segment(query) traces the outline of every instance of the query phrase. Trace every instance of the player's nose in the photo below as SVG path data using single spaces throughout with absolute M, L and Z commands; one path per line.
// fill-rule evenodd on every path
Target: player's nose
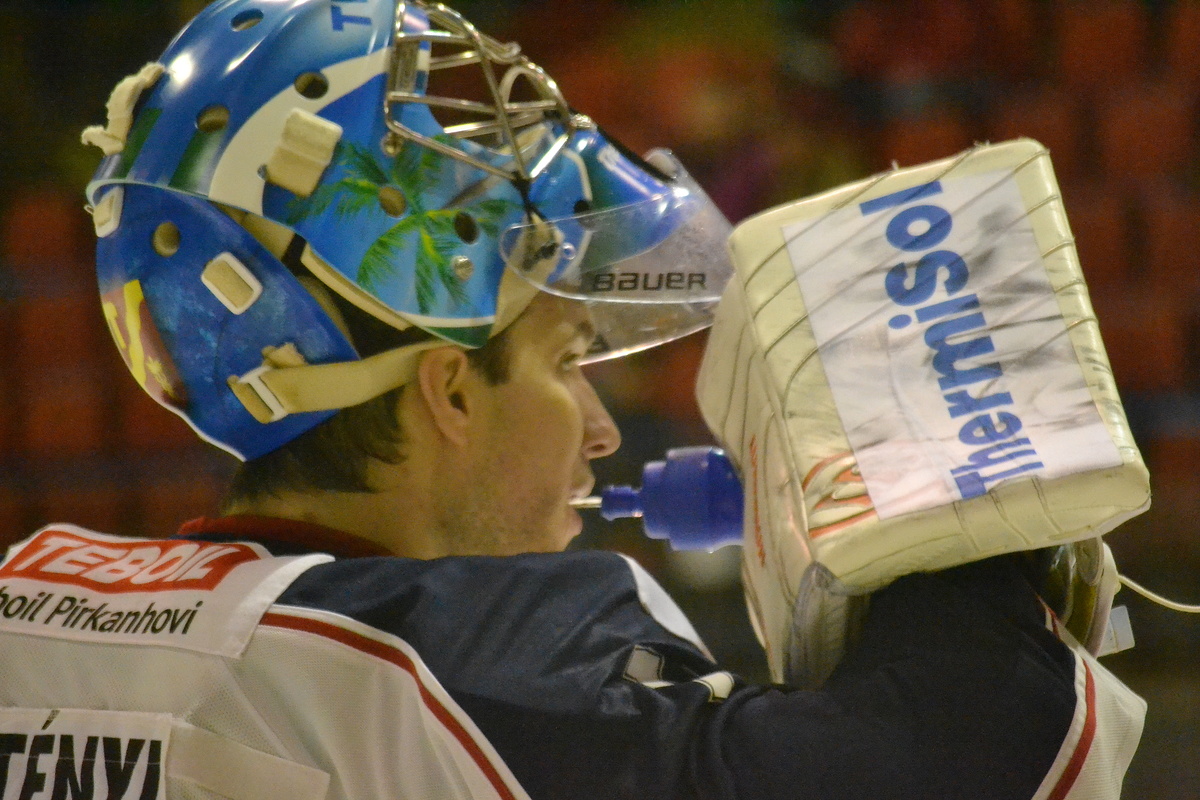
M 620 432 L 608 411 L 590 383 L 585 381 L 581 399 L 584 419 L 583 453 L 589 459 L 600 458 L 611 454 L 619 448 L 621 441 Z

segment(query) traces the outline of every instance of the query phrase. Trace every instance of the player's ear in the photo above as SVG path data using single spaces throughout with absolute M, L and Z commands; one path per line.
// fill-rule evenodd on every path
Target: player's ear
M 461 445 L 466 443 L 468 428 L 468 408 L 467 397 L 471 373 L 470 365 L 464 351 L 458 347 L 447 346 L 433 349 L 424 353 L 418 366 L 416 380 L 418 390 L 433 423 L 440 433 L 452 442 Z

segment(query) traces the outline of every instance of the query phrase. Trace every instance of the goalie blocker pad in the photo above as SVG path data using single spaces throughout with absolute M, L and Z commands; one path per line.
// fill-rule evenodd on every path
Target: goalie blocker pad
M 737 273 L 720 303 L 698 379 L 698 401 L 707 424 L 740 469 L 746 492 L 743 580 L 751 619 L 765 648 L 773 678 L 804 686 L 820 684 L 836 665 L 871 592 L 908 573 L 947 568 L 991 556 L 1094 539 L 1149 507 L 1149 477 L 1128 426 L 1090 302 L 1047 149 L 1025 139 L 973 148 L 953 158 L 886 173 L 765 212 L 738 225 L 729 242 Z

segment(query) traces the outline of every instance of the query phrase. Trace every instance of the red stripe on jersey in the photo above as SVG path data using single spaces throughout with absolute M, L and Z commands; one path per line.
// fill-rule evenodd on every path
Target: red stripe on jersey
M 502 777 L 471 735 L 456 718 L 428 689 L 422 680 L 412 659 L 401 650 L 329 623 L 302 617 L 294 617 L 269 611 L 263 617 L 260 624 L 315 634 L 338 642 L 364 653 L 384 660 L 408 672 L 416 682 L 422 700 L 440 722 L 459 742 L 469 754 L 500 796 L 508 800 L 517 800 Z
M 1085 694 L 1086 716 L 1084 727 L 1071 759 L 1052 792 L 1048 795 L 1047 800 L 1063 800 L 1071 789 L 1086 761 L 1096 732 L 1097 722 L 1095 707 L 1095 684 L 1092 672 L 1086 662 L 1082 662 L 1086 677 L 1086 690 Z

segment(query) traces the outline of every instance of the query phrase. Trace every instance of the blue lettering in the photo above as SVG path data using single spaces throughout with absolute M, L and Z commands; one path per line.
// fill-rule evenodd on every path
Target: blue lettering
M 919 322 L 927 322 L 954 314 L 979 308 L 980 304 L 976 295 L 971 294 L 930 305 L 917 309 L 916 315 Z
M 924 336 L 925 343 L 934 351 L 932 366 L 942 377 L 938 381 L 942 391 L 996 378 L 1001 375 L 1001 365 L 994 363 L 959 371 L 957 361 L 993 352 L 995 348 L 990 336 L 984 336 L 963 342 L 948 343 L 949 337 L 982 327 L 986 325 L 982 312 L 939 322 L 927 328 Z
M 922 337 L 932 352 L 930 359 L 951 418 L 969 417 L 958 430 L 958 439 L 964 444 L 983 447 L 971 453 L 964 464 L 950 471 L 963 500 L 986 494 L 989 485 L 1044 467 L 1028 438 L 1016 438 L 1023 428 L 1023 421 L 1014 412 L 994 410 L 1014 404 L 1010 392 L 996 392 L 975 397 L 965 390 L 948 391 L 984 381 L 991 382 L 1004 376 L 1000 362 L 960 368 L 960 362 L 996 351 L 991 335 L 965 336 L 970 332 L 988 327 L 976 294 L 956 295 L 966 287 L 970 276 L 968 265 L 958 253 L 946 249 L 934 250 L 947 240 L 953 226 L 952 214 L 944 208 L 928 203 L 909 205 L 943 193 L 940 182 L 934 181 L 860 203 L 859 208 L 864 216 L 900 207 L 886 225 L 886 239 L 895 249 L 912 253 L 927 251 L 915 263 L 903 262 L 888 269 L 883 279 L 887 296 L 899 306 L 914 307 L 917 322 L 929 324 Z M 912 316 L 901 314 L 889 318 L 888 326 L 898 330 L 912 323 Z M 929 302 L 937 291 L 940 277 L 947 299 Z M 1002 470 L 990 475 L 982 471 L 995 468 Z M 1028 457 L 1036 460 L 1017 464 Z
M 986 486 L 981 477 L 976 473 L 967 474 L 955 477 L 955 481 L 961 495 L 964 500 L 979 496 L 986 493 Z
M 976 473 L 972 473 L 965 475 L 955 476 L 955 482 L 963 499 L 967 500 L 982 495 L 986 493 L 986 485 L 981 477 Z
M 921 205 L 907 208 L 896 214 L 887 226 L 886 237 L 889 243 L 902 250 L 913 252 L 932 249 L 942 243 L 951 232 L 952 219 L 948 211 L 938 206 L 930 205 Z M 926 223 L 923 230 L 916 233 L 912 232 L 913 223 Z
M 911 287 L 906 286 L 907 272 L 907 264 L 899 264 L 891 268 L 885 276 L 885 289 L 892 300 L 901 305 L 917 305 L 927 301 L 933 294 L 936 288 L 938 270 L 945 269 L 948 274 L 943 284 L 948 294 L 953 294 L 961 290 L 965 285 L 969 276 L 968 267 L 959 255 L 950 251 L 938 250 L 925 255 L 917 261 L 913 271 L 913 283 Z
M 1008 438 L 1017 434 L 1022 429 L 1022 421 L 1016 416 L 1007 412 L 998 412 L 994 414 L 982 414 L 973 418 L 965 423 L 960 429 L 958 437 L 961 442 L 968 445 L 979 444 L 991 444 Z
M 972 414 L 1000 406 L 1013 404 L 1013 399 L 1009 393 L 1003 392 L 978 398 L 971 397 L 966 390 L 945 394 L 944 399 L 948 404 L 948 411 L 953 419 L 968 414 Z
M 963 499 L 970 499 L 986 493 L 986 483 L 996 483 L 1044 466 L 1041 462 L 1033 462 L 990 476 L 983 476 L 975 472 L 955 476 L 955 480 Z
M 1028 455 L 1037 455 L 1028 438 L 1022 438 L 1000 443 L 973 452 L 968 458 L 968 463 L 952 470 L 953 475 L 978 470 Z M 1013 450 L 1012 448 L 1026 448 Z

